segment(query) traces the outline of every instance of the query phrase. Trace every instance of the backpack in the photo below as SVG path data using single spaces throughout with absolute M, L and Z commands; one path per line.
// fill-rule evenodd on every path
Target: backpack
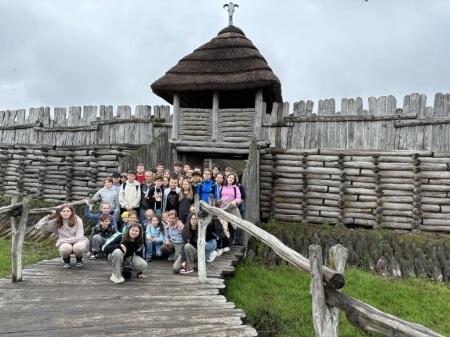
M 216 240 L 220 240 L 226 237 L 223 229 L 223 226 L 218 217 L 214 216 L 212 219 L 211 223 L 212 227 L 212 233 Z
M 124 191 L 127 184 L 126 182 L 122 184 L 122 187 Z M 139 187 L 139 185 L 134 186 L 136 187 L 136 191 L 138 191 Z
M 121 232 L 117 232 L 112 235 L 112 236 L 108 238 L 102 247 L 101 249 L 103 252 L 107 245 L 108 245 L 115 239 L 119 236 L 123 234 Z

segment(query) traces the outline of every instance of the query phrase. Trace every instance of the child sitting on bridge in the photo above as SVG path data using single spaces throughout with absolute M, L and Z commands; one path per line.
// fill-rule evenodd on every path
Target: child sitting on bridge
M 92 228 L 90 239 L 90 252 L 91 254 L 89 258 L 92 260 L 96 259 L 98 255 L 101 251 L 101 247 L 105 244 L 106 240 L 112 236 L 113 234 L 117 232 L 111 225 L 111 223 L 109 215 L 103 214 L 99 217 L 99 223 Z
M 146 228 L 146 260 L 147 262 L 151 261 L 154 255 L 159 256 L 163 255 L 161 253 L 161 247 L 163 243 L 164 239 L 164 228 L 158 216 L 153 215 L 149 223 Z
M 169 225 L 165 231 L 165 239 L 161 248 L 161 253 L 169 255 L 168 261 L 174 262 L 178 257 L 180 253 L 182 245 L 183 245 L 182 234 L 181 234 L 184 226 L 182 222 L 177 218 L 177 213 L 174 209 L 168 212 L 168 219 Z
M 65 268 L 71 268 L 70 257 L 72 253 L 76 255 L 76 266 L 81 268 L 84 264 L 82 259 L 83 253 L 87 252 L 87 239 L 84 235 L 83 220 L 76 215 L 73 206 L 69 204 L 63 204 L 57 211 L 53 211 L 48 215 L 42 218 L 34 227 L 38 230 L 42 230 L 56 234 L 58 237 L 56 244 L 60 254 L 63 259 Z
M 110 242 L 103 247 L 103 252 L 108 255 L 108 259 L 111 263 L 113 268 L 112 274 L 110 280 L 115 283 L 123 283 L 125 279 L 131 277 L 131 272 L 137 272 L 137 278 L 143 279 L 147 277 L 142 273 L 147 266 L 146 262 L 143 258 L 143 243 L 141 227 L 136 223 L 134 223 L 129 225 L 125 233 L 116 237 Z

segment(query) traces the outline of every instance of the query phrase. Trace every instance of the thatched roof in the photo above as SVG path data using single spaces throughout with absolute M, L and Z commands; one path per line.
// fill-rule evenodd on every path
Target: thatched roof
M 269 104 L 275 101 L 282 102 L 281 85 L 279 80 L 258 50 L 239 28 L 233 26 L 229 26 L 218 33 L 216 37 L 179 61 L 177 65 L 170 69 L 166 74 L 151 85 L 153 92 L 172 104 L 174 93 L 180 93 L 181 101 L 191 105 L 197 103 L 192 99 L 192 95 L 197 96 L 197 100 L 203 99 L 213 91 L 227 91 L 264 89 L 264 99 Z

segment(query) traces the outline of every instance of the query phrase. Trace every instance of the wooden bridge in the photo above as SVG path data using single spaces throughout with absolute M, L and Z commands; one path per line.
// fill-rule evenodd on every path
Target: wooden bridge
M 110 282 L 111 266 L 104 260 L 88 261 L 83 268 L 63 270 L 60 259 L 43 261 L 23 270 L 23 281 L 19 283 L 11 283 L 10 279 L 0 279 L 0 336 L 50 336 L 61 337 L 78 336 L 204 336 L 257 336 L 256 329 L 244 324 L 245 314 L 242 310 L 236 309 L 233 303 L 227 301 L 223 294 L 225 287 L 223 276 L 234 274 L 234 266 L 243 256 L 244 248 L 234 246 L 230 252 L 219 257 L 212 264 L 208 264 L 208 283 L 204 284 L 199 283 L 197 273 L 186 275 L 174 274 L 170 263 L 164 260 L 153 260 L 146 271 L 147 279 L 141 280 L 134 278 L 124 284 L 116 285 Z

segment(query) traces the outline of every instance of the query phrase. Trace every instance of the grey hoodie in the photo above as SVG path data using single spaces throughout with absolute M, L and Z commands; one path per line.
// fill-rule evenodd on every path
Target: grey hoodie
M 107 188 L 103 187 L 98 191 L 94 194 L 93 198 L 99 198 L 103 202 L 109 203 L 111 207 L 111 210 L 116 214 L 118 214 L 120 210 L 119 197 L 118 198 L 119 192 L 120 191 L 112 187 L 111 188 Z

